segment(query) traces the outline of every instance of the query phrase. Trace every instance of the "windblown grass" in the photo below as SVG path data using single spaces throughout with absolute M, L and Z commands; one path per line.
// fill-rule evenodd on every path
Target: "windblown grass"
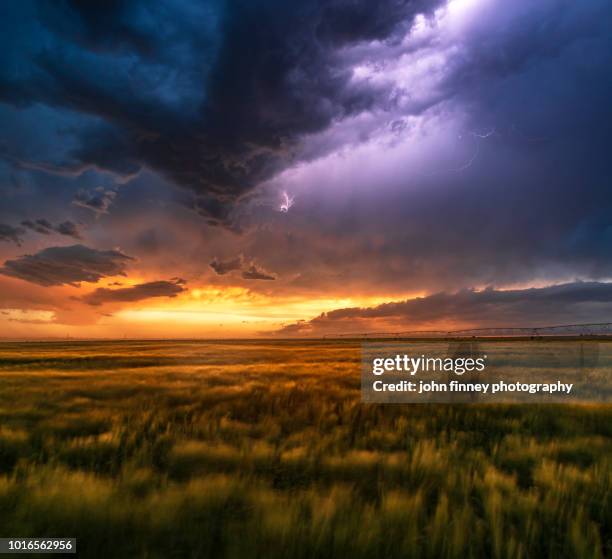
M 612 555 L 612 406 L 364 405 L 359 398 L 359 348 L 350 342 L 110 342 L 52 344 L 1 344 L 0 349 L 0 536 L 77 537 L 80 557 L 240 557 L 295 558 L 492 557 L 496 558 L 569 557 L 601 558 Z

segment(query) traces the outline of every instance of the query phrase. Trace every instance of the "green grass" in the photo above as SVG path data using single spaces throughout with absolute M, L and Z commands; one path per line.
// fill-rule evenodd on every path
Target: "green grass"
M 364 405 L 359 400 L 359 345 L 348 342 L 140 342 L 0 344 L 0 537 L 78 537 L 79 557 L 156 557 L 374 558 L 415 557 L 423 558 L 612 557 L 612 406 L 511 405 Z

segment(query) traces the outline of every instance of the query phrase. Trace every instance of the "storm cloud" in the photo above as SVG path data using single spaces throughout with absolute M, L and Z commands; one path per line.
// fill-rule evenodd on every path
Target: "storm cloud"
M 0 273 L 6 275 L 44 286 L 51 286 L 68 285 L 77 286 L 82 282 L 96 282 L 105 277 L 120 275 L 125 276 L 126 266 L 133 258 L 117 250 L 109 250 L 103 251 L 76 244 L 64 247 L 50 247 L 42 250 L 32 255 L 25 255 L 12 260 L 7 260 L 0 269 Z
M 362 42 L 399 40 L 416 14 L 430 9 L 439 2 L 388 0 L 378 2 L 335 0 L 319 3 L 302 0 L 289 4 L 275 1 L 232 4 L 196 4 L 133 2 L 105 4 L 102 10 L 96 4 L 43 2 L 6 13 L 8 59 L 14 62 L 28 60 L 23 72 L 12 72 L 13 64 L 4 65 L 0 74 L 0 100 L 20 107 L 41 103 L 95 116 L 99 121 L 76 132 L 76 144 L 54 168 L 102 169 L 121 177 L 131 176 L 146 165 L 206 199 L 214 198 L 218 204 L 203 203 L 198 206 L 214 221 L 227 219 L 227 207 L 250 189 L 284 169 L 295 159 L 297 145 L 304 136 L 322 131 L 334 122 L 373 108 L 380 92 L 364 83 L 354 84 L 351 71 L 336 52 Z M 9 33 L 11 20 L 35 16 L 41 40 L 21 41 Z M 91 207 L 82 194 L 75 202 Z

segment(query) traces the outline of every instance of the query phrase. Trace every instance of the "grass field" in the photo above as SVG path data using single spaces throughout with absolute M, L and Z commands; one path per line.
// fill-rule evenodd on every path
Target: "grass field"
M 612 406 L 512 405 L 368 405 L 360 403 L 359 345 L 353 342 L 129 342 L 5 343 L 0 345 L 0 537 L 77 537 L 79 557 L 200 557 L 325 558 L 612 557 Z

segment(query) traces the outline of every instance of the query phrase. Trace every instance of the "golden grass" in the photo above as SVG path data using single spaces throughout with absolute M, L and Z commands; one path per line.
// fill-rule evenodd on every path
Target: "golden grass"
M 237 557 L 298 558 L 489 557 L 611 557 L 612 406 L 364 405 L 359 396 L 359 347 L 350 342 L 99 342 L 95 343 L 3 344 L 0 348 L 0 536 L 77 537 L 80 557 Z

